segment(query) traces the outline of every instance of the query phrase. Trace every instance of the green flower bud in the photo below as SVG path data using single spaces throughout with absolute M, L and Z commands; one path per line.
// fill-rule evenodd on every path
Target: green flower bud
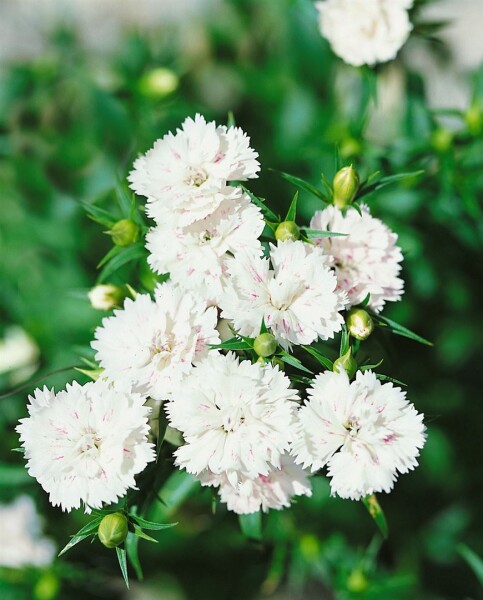
M 349 348 L 348 352 L 334 361 L 333 366 L 333 372 L 340 372 L 341 369 L 345 370 L 348 375 L 350 379 L 355 375 L 358 366 L 356 361 L 352 356 L 351 352 L 351 348 Z
M 259 335 L 254 341 L 254 350 L 258 356 L 263 357 L 268 357 L 274 354 L 277 347 L 277 343 L 275 337 L 271 334 L 267 332 Z
M 128 534 L 128 521 L 126 517 L 123 513 L 117 512 L 116 513 L 112 513 L 105 516 L 100 523 L 98 530 L 98 537 L 102 544 L 108 548 L 113 548 L 119 546 L 126 538 Z
M 350 165 L 339 170 L 336 174 L 333 181 L 333 203 L 339 208 L 344 208 L 352 202 L 355 196 L 359 186 L 359 178 L 355 169 Z
M 431 138 L 431 145 L 437 152 L 444 153 L 449 151 L 452 145 L 453 139 L 453 134 L 449 129 L 439 128 L 434 131 Z
M 350 574 L 347 580 L 347 589 L 351 592 L 356 593 L 360 593 L 366 591 L 369 586 L 369 583 L 364 573 L 361 569 L 356 569 Z
M 137 241 L 139 234 L 139 228 L 132 220 L 124 219 L 115 223 L 111 230 L 108 233 L 112 238 L 115 245 L 125 247 L 132 245 Z
M 346 322 L 350 335 L 356 339 L 362 341 L 366 340 L 371 334 L 374 328 L 374 323 L 368 312 L 359 308 L 355 308 L 350 310 L 346 318 Z
M 285 241 L 289 240 L 294 241 L 298 240 L 300 237 L 300 229 L 294 221 L 285 221 L 279 224 L 275 232 L 275 236 L 277 240 L 281 241 Z
M 178 76 L 172 71 L 166 68 L 156 68 L 144 74 L 139 82 L 139 90 L 142 95 L 155 99 L 161 99 L 172 93 L 178 88 L 179 82 Z

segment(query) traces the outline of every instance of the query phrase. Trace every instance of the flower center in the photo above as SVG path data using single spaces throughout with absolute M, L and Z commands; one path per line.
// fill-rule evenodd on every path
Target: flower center
M 204 184 L 208 180 L 208 176 L 205 170 L 201 168 L 191 167 L 188 172 L 185 182 L 188 186 L 193 187 L 199 187 Z
M 86 457 L 91 457 L 98 454 L 101 444 L 101 439 L 99 435 L 95 432 L 91 431 L 86 431 L 79 440 L 76 447 L 80 454 Z
M 355 438 L 360 430 L 360 426 L 359 421 L 355 418 L 351 417 L 344 425 L 344 428 L 348 431 L 349 435 L 351 438 Z

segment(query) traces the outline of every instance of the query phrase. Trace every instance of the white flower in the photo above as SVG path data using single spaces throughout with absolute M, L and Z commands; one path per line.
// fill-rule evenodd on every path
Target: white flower
M 339 312 L 346 304 L 345 293 L 336 291 L 337 281 L 335 275 L 329 268 L 330 259 L 320 248 L 298 241 L 285 241 L 271 246 L 270 259 L 274 270 L 270 270 L 269 259 L 248 255 L 240 255 L 228 261 L 228 271 L 230 275 L 227 288 L 220 301 L 223 317 L 232 320 L 236 329 L 243 335 L 254 337 L 259 334 L 262 318 L 285 350 L 292 344 L 310 344 L 318 338 L 328 339 L 341 329 L 343 319 Z
M 145 397 L 135 393 L 128 393 L 103 379 L 82 386 L 75 382 L 57 394 L 45 389 L 36 391 L 34 398 L 30 397 L 29 418 L 21 419 L 17 429 L 26 454 L 28 473 L 37 479 L 49 496 L 50 502 L 55 506 L 60 505 L 63 510 L 70 511 L 84 503 L 86 512 L 117 501 L 130 488 L 135 488 L 135 477 L 154 457 L 153 445 L 147 442 L 149 408 L 144 406 Z
M 339 287 L 346 292 L 351 306 L 359 304 L 370 294 L 369 307 L 377 313 L 382 309 L 386 301 L 395 301 L 401 299 L 404 283 L 398 276 L 403 258 L 400 248 L 396 245 L 397 237 L 382 221 L 371 216 L 367 205 L 361 205 L 362 217 L 355 208 L 350 208 L 344 213 L 334 206 L 329 206 L 323 210 L 315 213 L 310 223 L 311 229 L 326 230 L 349 234 L 346 236 L 323 238 L 314 241 L 333 257 Z
M 118 305 L 124 296 L 120 288 L 111 284 L 104 284 L 102 285 L 97 285 L 88 292 L 88 297 L 92 307 L 97 310 L 109 310 Z
M 114 315 L 103 319 L 102 326 L 97 328 L 95 334 L 96 340 L 90 344 L 97 351 L 96 357 L 108 378 L 114 381 L 123 381 L 134 386 L 134 390 L 151 396 L 156 399 L 166 399 L 178 381 L 191 370 L 193 364 L 200 360 L 208 351 L 207 344 L 219 344 L 219 337 L 216 330 L 217 314 L 215 307 L 206 309 L 206 302 L 201 298 L 176 286 L 169 281 L 156 288 L 154 301 L 149 295 L 138 294 L 135 300 L 127 299 L 122 310 L 115 310 Z
M 239 483 L 234 487 L 225 475 L 214 475 L 208 471 L 203 472 L 200 477 L 203 486 L 219 486 L 220 501 L 227 504 L 228 509 L 239 514 L 247 514 L 261 511 L 266 512 L 270 509 L 280 510 L 289 507 L 294 496 L 311 496 L 312 492 L 308 472 L 296 464 L 290 455 L 283 454 L 280 461 L 280 467 L 271 469 L 267 475 L 260 475 L 254 478 L 241 477 Z
M 169 133 L 155 142 L 153 148 L 135 161 L 133 170 L 128 177 L 132 188 L 136 193 L 146 196 L 148 200 L 147 209 L 149 216 L 162 223 L 167 212 L 177 211 L 183 224 L 188 224 L 213 212 L 224 198 L 223 190 L 229 181 L 244 180 L 255 177 L 259 169 L 258 154 L 249 146 L 250 140 L 240 128 L 219 126 L 212 122 L 207 123 L 202 115 L 196 114 L 195 119 L 187 118 L 175 134 Z
M 147 234 L 147 247 L 151 254 L 148 258 L 148 262 L 155 272 L 162 274 L 169 272 L 171 279 L 185 289 L 192 289 L 212 303 L 217 303 L 222 291 L 227 253 L 236 254 L 241 251 L 262 254 L 262 247 L 258 238 L 261 234 L 265 225 L 260 210 L 250 202 L 249 198 L 237 188 L 227 188 L 229 194 L 210 215 L 189 225 L 182 226 L 176 213 L 166 214 L 164 220 Z
M 10 384 L 14 385 L 28 379 L 38 369 L 40 352 L 34 340 L 19 326 L 15 325 L 11 325 L 6 328 L 4 338 L 0 340 L 0 374 L 7 373 Z
M 0 566 L 11 568 L 20 568 L 31 565 L 37 567 L 43 567 L 49 565 L 55 557 L 56 549 L 54 542 L 42 536 L 41 523 L 32 498 L 26 495 L 21 495 L 10 504 L 0 504 L 0 538 L 2 542 L 0 546 Z
M 347 63 L 355 66 L 372 65 L 394 59 L 397 53 L 407 40 L 412 29 L 412 25 L 409 19 L 408 10 L 413 5 L 413 0 L 324 0 L 315 4 L 319 12 L 321 34 L 329 41 L 333 51 Z
M 241 476 L 256 478 L 260 475 L 268 475 L 272 468 L 280 468 L 280 456 L 288 450 L 291 439 L 296 406 L 297 392 L 290 388 L 290 381 L 278 368 L 267 365 L 252 364 L 248 361 L 239 362 L 233 352 L 225 355 L 212 352 L 174 390 L 172 400 L 167 403 L 166 410 L 171 425 L 182 432 L 186 443 L 175 451 L 176 465 L 197 476 L 207 468 L 216 475 L 225 474 L 232 485 L 236 485 Z
M 355 381 L 351 383 L 344 370 L 337 373 L 325 372 L 317 376 L 308 392 L 309 399 L 298 413 L 298 435 L 294 435 L 293 452 L 297 463 L 316 471 L 327 464 L 332 493 L 344 498 L 358 499 L 376 492 L 390 492 L 399 473 L 405 473 L 417 466 L 417 458 L 425 440 L 423 418 L 407 400 L 405 392 L 391 383 L 381 383 L 372 371 L 358 372 Z

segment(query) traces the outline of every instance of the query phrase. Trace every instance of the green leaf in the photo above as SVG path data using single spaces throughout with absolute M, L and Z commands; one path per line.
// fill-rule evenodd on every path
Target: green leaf
M 138 551 L 139 539 L 133 532 L 129 532 L 125 541 L 125 545 L 127 557 L 137 576 L 138 580 L 143 580 L 143 575 L 142 568 L 140 563 Z
M 263 316 L 260 330 L 260 335 L 268 332 L 265 322 L 265 320 Z
M 262 212 L 263 216 L 269 221 L 275 223 L 280 223 L 280 218 L 275 215 L 266 205 L 264 202 L 264 200 L 256 196 L 249 190 L 243 186 L 240 186 L 243 190 L 250 198 L 250 199 L 255 205 L 259 207 Z
M 280 171 L 272 170 L 279 173 L 282 177 L 301 189 L 315 196 L 321 200 L 326 203 L 330 203 L 330 201 L 324 193 L 319 190 L 314 186 L 310 183 L 302 179 L 292 175 Z
M 154 538 L 145 533 L 139 526 L 133 523 L 132 526 L 134 530 L 134 534 L 138 537 L 146 540 L 151 542 L 158 543 L 158 541 Z
M 132 261 L 142 258 L 146 252 L 142 243 L 138 243 L 129 247 L 123 248 L 120 253 L 116 254 L 104 268 L 98 278 L 97 283 L 101 283 L 105 281 L 117 270 L 124 265 Z
M 156 504 L 155 514 L 157 511 L 164 517 L 168 516 L 174 512 L 189 496 L 195 487 L 199 486 L 199 482 L 190 474 L 185 471 L 176 470 L 164 484 L 159 493 L 166 506 L 160 506 L 160 503 Z
M 122 247 L 118 246 L 113 246 L 106 254 L 101 260 L 98 264 L 96 268 L 99 269 L 101 268 L 115 256 L 120 253 L 123 249 Z
M 424 170 L 417 170 L 419 171 L 401 173 L 385 177 L 373 183 L 370 183 L 367 181 L 362 184 L 356 196 L 356 200 L 367 195 L 385 187 L 388 185 L 411 178 L 416 177 L 424 173 Z
M 4 463 L 0 463 L 0 488 L 14 487 L 24 485 L 32 484 L 34 480 L 32 478 L 28 473 L 24 465 L 23 464 L 17 465 Z
M 129 589 L 129 581 L 127 568 L 126 551 L 125 549 L 120 547 L 116 547 L 116 552 L 120 568 L 127 588 Z
M 384 359 L 381 359 L 378 363 L 372 364 L 366 364 L 360 367 L 359 369 L 360 371 L 364 371 L 377 368 L 378 367 L 382 364 Z
M 376 378 L 379 380 L 393 383 L 407 387 L 407 384 L 399 380 L 383 374 L 376 374 Z
M 324 356 L 318 351 L 316 349 L 312 348 L 309 346 L 302 346 L 303 349 L 310 354 L 321 364 L 329 370 L 333 370 L 333 362 L 329 359 Z
M 348 351 L 349 349 L 350 344 L 349 335 L 345 323 L 342 327 L 342 331 L 340 347 L 340 357 L 344 356 Z
M 386 519 L 383 511 L 381 507 L 375 494 L 362 498 L 362 502 L 375 522 L 382 534 L 384 538 L 388 538 L 388 527 Z
M 372 317 L 379 325 L 388 326 L 392 333 L 411 339 L 418 342 L 429 346 L 433 346 L 433 343 L 429 341 L 394 321 L 388 318 L 381 315 L 372 315 Z
M 291 221 L 295 222 L 296 219 L 297 203 L 299 193 L 297 191 L 294 196 L 290 205 L 289 209 L 285 218 L 285 221 Z
M 305 385 L 311 385 L 313 381 L 311 378 L 297 375 L 290 375 L 289 377 L 291 381 L 292 382 L 299 383 Z
M 332 199 L 333 195 L 333 191 L 331 183 L 327 178 L 324 173 L 321 173 L 321 180 L 327 191 L 327 195 L 328 199 Z
M 242 532 L 247 538 L 259 541 L 262 539 L 262 515 L 261 511 L 255 513 L 245 514 L 239 515 L 239 520 L 240 528 Z
M 99 525 L 103 517 L 99 516 L 94 519 L 87 524 L 83 527 L 75 534 L 64 548 L 60 551 L 58 555 L 59 557 L 64 554 L 74 546 L 87 537 L 96 534 Z
M 105 370 L 100 368 L 98 369 L 83 369 L 78 367 L 74 367 L 75 370 L 85 375 L 91 379 L 92 381 L 96 381 L 103 372 Z
M 140 517 L 136 515 L 130 515 L 130 518 L 134 521 L 141 527 L 144 529 L 153 530 L 162 530 L 166 529 L 171 528 L 177 525 L 178 523 L 163 524 L 147 520 Z
M 302 230 L 305 234 L 307 238 L 311 239 L 318 238 L 326 238 L 343 236 L 347 236 L 348 234 L 329 231 L 312 229 L 310 228 L 302 228 Z
M 228 113 L 227 122 L 227 126 L 228 128 L 237 126 L 236 125 L 236 123 L 234 115 L 232 111 L 229 111 Z
M 463 544 L 459 544 L 457 547 L 458 552 L 467 563 L 473 571 L 479 582 L 483 587 L 483 560 L 471 549 L 467 545 Z
M 361 308 L 365 308 L 368 304 L 370 300 L 370 294 L 369 292 L 358 306 Z
M 237 338 L 233 338 L 227 341 L 220 344 L 209 344 L 209 347 L 212 349 L 238 350 L 249 350 L 253 347 L 253 343 L 251 344 L 243 340 Z
M 282 359 L 280 360 L 300 370 L 308 373 L 313 375 L 313 372 L 307 368 L 302 364 L 300 360 L 292 356 L 283 350 L 277 355 Z
M 105 210 L 93 204 L 82 202 L 81 204 L 88 215 L 91 219 L 105 227 L 111 228 L 117 221 L 118 219 Z

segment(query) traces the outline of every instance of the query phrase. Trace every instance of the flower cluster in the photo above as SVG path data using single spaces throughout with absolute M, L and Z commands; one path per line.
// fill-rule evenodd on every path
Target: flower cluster
M 179 130 L 156 141 L 152 149 L 136 160 L 128 179 L 133 190 L 146 198 L 146 212 L 155 222 L 146 235 L 148 262 L 154 274 L 164 275 L 151 294 L 107 285 L 90 294 L 95 308 L 116 308 L 97 329 L 92 344 L 98 364 L 97 381 L 81 386 L 75 383 L 57 394 L 45 388 L 30 396 L 29 415 L 18 427 L 29 471 L 50 495 L 50 501 L 68 511 L 83 504 L 87 512 L 115 502 L 136 485 L 136 478 L 155 457 L 151 440 L 162 434 L 150 407 L 160 411 L 180 439 L 174 452 L 174 465 L 195 476 L 203 486 L 217 487 L 220 499 L 231 511 L 244 514 L 288 507 L 295 496 L 311 496 L 310 474 L 327 466 L 333 495 L 355 499 L 391 489 L 397 476 L 413 468 L 425 440 L 422 416 L 409 404 L 400 388 L 383 382 L 367 367 L 351 379 L 358 367 L 352 353 L 372 331 L 385 302 L 399 300 L 404 285 L 399 276 L 402 257 L 395 234 L 356 200 L 360 180 L 351 166 L 341 170 L 334 179 L 333 204 L 315 213 L 308 227 L 297 226 L 295 203 L 285 222 L 264 221 L 264 204 L 236 183 L 258 176 L 259 162 L 246 134 L 240 128 L 219 126 L 199 116 L 187 119 Z M 333 369 L 308 380 L 292 374 L 294 367 L 312 373 L 294 353 L 308 348 L 316 358 L 321 353 L 311 345 L 327 342 L 343 331 L 342 349 Z M 275 234 L 263 237 L 267 223 Z M 229 328 L 221 343 L 218 330 Z M 324 356 L 319 364 L 333 366 Z

